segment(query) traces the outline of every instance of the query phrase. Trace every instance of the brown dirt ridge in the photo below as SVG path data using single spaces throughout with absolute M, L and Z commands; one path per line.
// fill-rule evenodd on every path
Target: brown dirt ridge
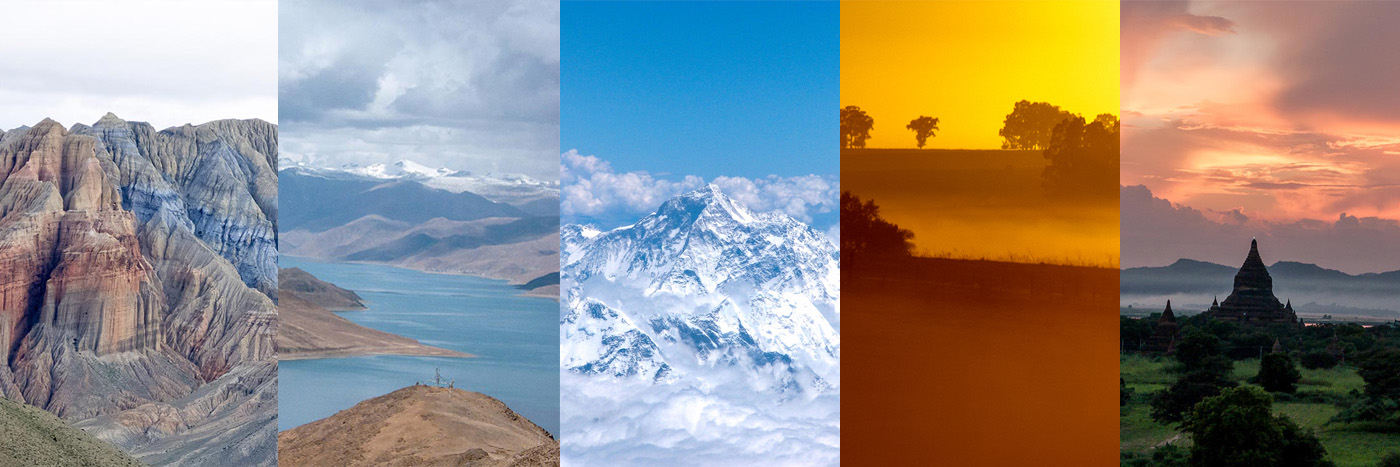
M 295 466 L 427 466 L 519 467 L 559 466 L 559 442 L 546 431 L 513 411 L 500 401 L 480 393 L 451 388 L 415 385 L 357 404 L 330 417 L 283 432 L 279 435 L 279 465 Z

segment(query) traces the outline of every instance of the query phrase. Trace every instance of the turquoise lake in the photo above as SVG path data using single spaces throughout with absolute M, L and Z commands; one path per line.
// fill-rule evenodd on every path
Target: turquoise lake
M 284 256 L 279 259 L 280 268 L 298 267 L 326 281 L 356 292 L 366 303 L 368 310 L 338 313 L 357 324 L 419 340 L 425 344 L 473 354 L 477 358 L 375 356 L 279 362 L 279 432 L 332 415 L 355 404 L 419 382 L 429 383 L 439 368 L 444 380 L 455 379 L 455 387 L 480 392 L 503 401 L 512 409 L 557 436 L 559 427 L 559 362 L 558 301 L 517 295 L 522 291 L 503 281 L 469 276 L 433 274 L 381 265 L 327 262 Z

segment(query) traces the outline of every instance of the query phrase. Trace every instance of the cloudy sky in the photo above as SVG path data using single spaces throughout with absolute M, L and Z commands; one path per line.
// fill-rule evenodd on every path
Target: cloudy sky
M 385 8 L 382 2 L 358 1 L 283 0 L 280 8 L 279 81 L 282 156 L 323 165 L 390 163 L 403 158 L 430 166 L 472 171 L 522 173 L 545 180 L 558 180 L 559 96 L 559 7 L 557 1 L 535 0 L 394 3 L 397 8 Z
M 1400 88 L 1394 84 L 1400 73 L 1400 49 L 1388 45 L 1400 42 L 1400 2 L 1234 2 L 1170 1 L 1166 2 L 1125 2 L 1122 7 L 1122 100 L 1124 121 L 1122 183 L 1133 188 L 1124 192 L 1123 266 L 1160 265 L 1177 256 L 1232 264 L 1242 259 L 1249 236 L 1261 236 L 1261 247 L 1273 239 L 1289 247 L 1275 250 L 1279 259 L 1303 259 L 1351 272 L 1400 269 L 1400 258 L 1379 251 L 1397 251 L 1400 213 Z M 1212 237 L 1206 232 L 1230 232 L 1247 238 Z M 1211 244 L 1246 245 L 1222 252 Z M 1150 241 L 1161 234 L 1175 249 Z
M 727 195 L 760 212 L 781 211 L 837 239 L 839 234 L 839 148 L 834 142 L 838 127 L 840 6 L 833 2 L 726 3 L 722 2 L 564 2 L 564 81 L 561 210 L 565 223 L 589 223 L 605 229 L 630 224 L 670 198 L 713 182 Z
M 75 123 L 92 124 L 109 111 L 131 121 L 146 121 L 159 128 L 230 118 L 257 118 L 277 123 L 277 1 L 215 1 L 193 2 L 161 1 L 51 1 L 23 0 L 3 5 L 4 23 L 0 32 L 0 129 L 34 124 L 47 117 L 69 126 Z

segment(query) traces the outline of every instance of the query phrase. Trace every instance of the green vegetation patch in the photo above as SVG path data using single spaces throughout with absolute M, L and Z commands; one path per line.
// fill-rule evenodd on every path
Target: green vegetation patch
M 141 464 L 115 447 L 99 440 L 77 428 L 70 426 L 55 416 L 38 408 L 26 405 L 0 397 L 0 465 L 51 466 L 140 466 Z
M 1302 375 L 1297 395 L 1291 396 L 1275 394 L 1274 412 L 1288 417 L 1300 426 L 1315 433 L 1327 451 L 1328 457 L 1339 467 L 1374 467 L 1387 453 L 1400 452 L 1400 434 L 1374 423 L 1329 423 L 1342 409 L 1337 405 L 1352 391 L 1362 391 L 1365 382 L 1351 365 L 1341 365 L 1330 369 L 1299 369 Z M 1175 362 L 1168 358 L 1132 354 L 1123 356 L 1120 362 L 1120 373 L 1133 393 L 1129 403 L 1121 409 L 1120 428 L 1120 449 L 1125 452 L 1149 455 L 1156 448 L 1168 442 L 1190 449 L 1191 439 L 1172 427 L 1155 422 L 1150 416 L 1149 403 L 1154 392 L 1164 390 L 1177 376 L 1171 370 Z M 1257 359 L 1235 361 L 1230 377 L 1242 385 L 1259 372 L 1260 363 Z

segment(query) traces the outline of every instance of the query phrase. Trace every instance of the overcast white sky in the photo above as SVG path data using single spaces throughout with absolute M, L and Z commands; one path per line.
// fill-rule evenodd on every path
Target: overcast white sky
M 385 163 L 407 158 L 425 165 L 477 172 L 515 172 L 550 181 L 559 179 L 559 3 L 554 0 L 515 0 L 376 2 L 364 1 L 282 0 L 280 7 L 280 44 L 281 156 L 322 166 Z
M 158 128 L 229 118 L 257 118 L 276 123 L 278 118 L 277 81 L 278 10 L 276 0 L 200 1 L 5 1 L 0 29 L 0 129 L 35 124 L 47 116 L 67 126 L 77 123 L 91 124 L 110 111 L 129 121 L 146 121 Z

